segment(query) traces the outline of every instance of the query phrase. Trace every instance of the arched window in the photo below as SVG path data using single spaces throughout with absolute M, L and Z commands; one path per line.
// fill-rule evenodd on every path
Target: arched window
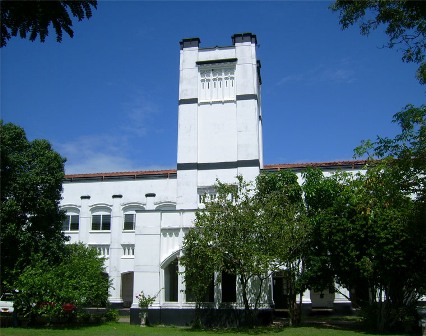
M 176 210 L 176 204 L 174 203 L 165 203 L 157 205 L 156 209 L 154 210 L 161 210 L 159 211 L 166 210 Z
M 75 207 L 67 207 L 62 209 L 66 212 L 64 221 L 63 222 L 62 231 L 79 231 L 79 210 Z
M 111 209 L 106 207 L 96 207 L 92 209 L 92 217 L 91 230 L 94 231 L 110 231 L 111 229 Z
M 72 214 L 66 214 L 66 216 L 63 222 L 63 231 L 78 231 L 79 229 L 79 216 L 78 214 L 74 214 L 70 213 Z
M 164 280 L 165 300 L 167 302 L 177 302 L 178 300 L 178 261 L 179 260 L 175 259 L 169 263 L 167 267 L 165 267 L 164 272 Z
M 92 215 L 92 230 L 94 230 L 109 231 L 111 228 L 111 215 L 109 214 L 95 214 L 97 215 Z
M 136 211 L 139 210 L 144 210 L 144 206 L 137 204 L 128 204 L 123 207 L 123 215 L 124 213 L 123 220 L 123 231 L 134 231 L 136 227 Z
M 125 213 L 124 216 L 124 221 L 123 230 L 126 231 L 133 231 L 135 230 L 136 218 L 136 214 L 134 213 Z

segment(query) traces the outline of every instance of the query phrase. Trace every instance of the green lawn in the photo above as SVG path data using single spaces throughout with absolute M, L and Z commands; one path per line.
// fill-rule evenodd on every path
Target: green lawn
M 303 336 L 334 336 L 375 335 L 371 333 L 352 330 L 347 326 L 320 324 L 313 326 L 307 326 L 295 328 L 285 327 L 266 327 L 242 330 L 193 330 L 189 328 L 173 327 L 141 327 L 124 323 L 117 323 L 111 322 L 98 326 L 94 326 L 67 328 L 4 328 L 0 329 L 0 335 L 5 336 L 11 335 L 28 336 L 56 335 L 67 336 L 122 336 L 145 335 L 151 336 L 158 335 L 184 335 L 188 336 L 231 335 L 239 335 L 237 336 L 252 335 Z M 386 334 L 390 336 L 397 336 L 406 335 L 408 334 Z

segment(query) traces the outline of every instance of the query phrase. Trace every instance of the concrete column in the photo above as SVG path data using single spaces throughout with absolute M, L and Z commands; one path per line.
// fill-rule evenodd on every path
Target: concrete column
M 185 294 L 186 286 L 184 280 L 184 274 L 185 268 L 181 265 L 179 261 L 180 253 L 178 255 L 178 301 L 182 306 L 182 303 L 186 302 L 186 292 Z M 179 250 L 181 251 L 183 243 L 184 235 L 184 233 L 182 229 L 182 223 L 183 219 L 182 216 L 182 212 L 180 212 L 178 218 L 180 228 L 179 233 Z
M 137 223 L 142 223 L 136 227 L 135 234 L 135 259 L 133 297 L 133 302 L 131 308 L 131 324 L 137 324 L 139 320 L 138 314 L 139 310 L 138 303 L 136 296 L 142 291 L 147 295 L 156 295 L 162 287 L 160 283 L 160 267 L 159 263 L 160 257 L 160 229 L 161 213 L 156 211 L 137 211 L 136 215 L 137 219 Z M 159 308 L 159 296 L 156 300 L 152 307 Z M 148 200 L 151 198 L 153 202 L 154 197 L 147 197 L 147 208 L 149 207 Z
M 121 239 L 121 234 L 122 230 L 123 220 L 122 212 L 120 206 L 120 202 L 123 196 L 121 195 L 112 195 L 113 202 L 111 218 L 111 236 L 109 258 L 109 277 L 112 282 L 112 288 L 110 288 L 110 297 L 109 302 L 114 306 L 121 306 L 123 302 L 121 295 L 121 274 L 120 263 L 122 254 Z
M 303 314 L 307 314 L 312 310 L 312 306 L 311 295 L 310 290 L 306 289 L 302 296 L 302 312 Z
M 147 193 L 146 195 L 145 193 L 146 201 L 146 209 L 149 210 L 154 210 L 155 208 L 154 202 L 155 200 L 156 194 L 154 193 Z
M 81 198 L 81 202 L 79 229 L 79 241 L 84 243 L 85 244 L 89 243 L 88 242 L 88 238 L 89 232 L 91 229 L 91 215 L 89 210 L 89 206 L 90 196 L 88 195 L 84 195 L 79 198 Z
M 302 304 L 311 304 L 310 291 L 308 288 L 307 291 L 306 289 L 302 296 Z

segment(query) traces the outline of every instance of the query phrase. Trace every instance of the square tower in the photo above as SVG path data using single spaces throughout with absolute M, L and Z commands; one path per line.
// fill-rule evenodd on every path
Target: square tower
M 262 131 L 260 62 L 256 58 L 257 35 L 249 33 L 232 35 L 232 46 L 207 48 L 200 48 L 200 38 L 183 39 L 180 43 L 180 65 L 177 172 L 177 209 L 197 209 L 199 202 L 199 195 L 213 186 L 218 178 L 221 182 L 234 183 L 236 175 L 241 175 L 247 180 L 254 180 L 263 166 Z

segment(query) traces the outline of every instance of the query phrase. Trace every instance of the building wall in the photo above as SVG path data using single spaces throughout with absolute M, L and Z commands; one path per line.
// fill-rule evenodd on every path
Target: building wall
M 176 322 L 176 317 L 182 309 L 186 309 L 182 322 L 190 319 L 194 304 L 186 300 L 181 266 L 177 262 L 181 252 L 184 235 L 193 225 L 196 210 L 200 207 L 200 196 L 204 193 L 214 193 L 213 187 L 217 179 L 227 183 L 235 183 L 235 176 L 242 175 L 246 181 L 254 181 L 263 167 L 261 92 L 260 64 L 256 55 L 257 37 L 250 33 L 232 35 L 232 47 L 199 48 L 199 38 L 181 40 L 180 56 L 177 169 L 168 171 L 68 175 L 63 186 L 63 198 L 61 205 L 68 215 L 79 215 L 79 231 L 65 230 L 72 242 L 81 242 L 98 249 L 99 253 L 106 257 L 106 271 L 113 283 L 109 298 L 112 304 L 132 307 L 132 322 L 136 324 L 138 304 L 136 297 L 141 291 L 149 295 L 158 295 L 153 307 L 158 323 Z M 272 283 L 266 283 L 263 298 L 265 306 L 272 304 L 273 292 Z M 317 295 L 307 292 L 304 296 L 304 303 L 321 306 L 320 299 L 316 300 Z M 215 294 L 216 308 L 221 300 L 220 287 Z M 237 295 L 235 307 L 242 306 L 241 298 Z M 278 165 L 267 169 L 288 169 Z M 334 300 L 327 295 L 328 305 Z

